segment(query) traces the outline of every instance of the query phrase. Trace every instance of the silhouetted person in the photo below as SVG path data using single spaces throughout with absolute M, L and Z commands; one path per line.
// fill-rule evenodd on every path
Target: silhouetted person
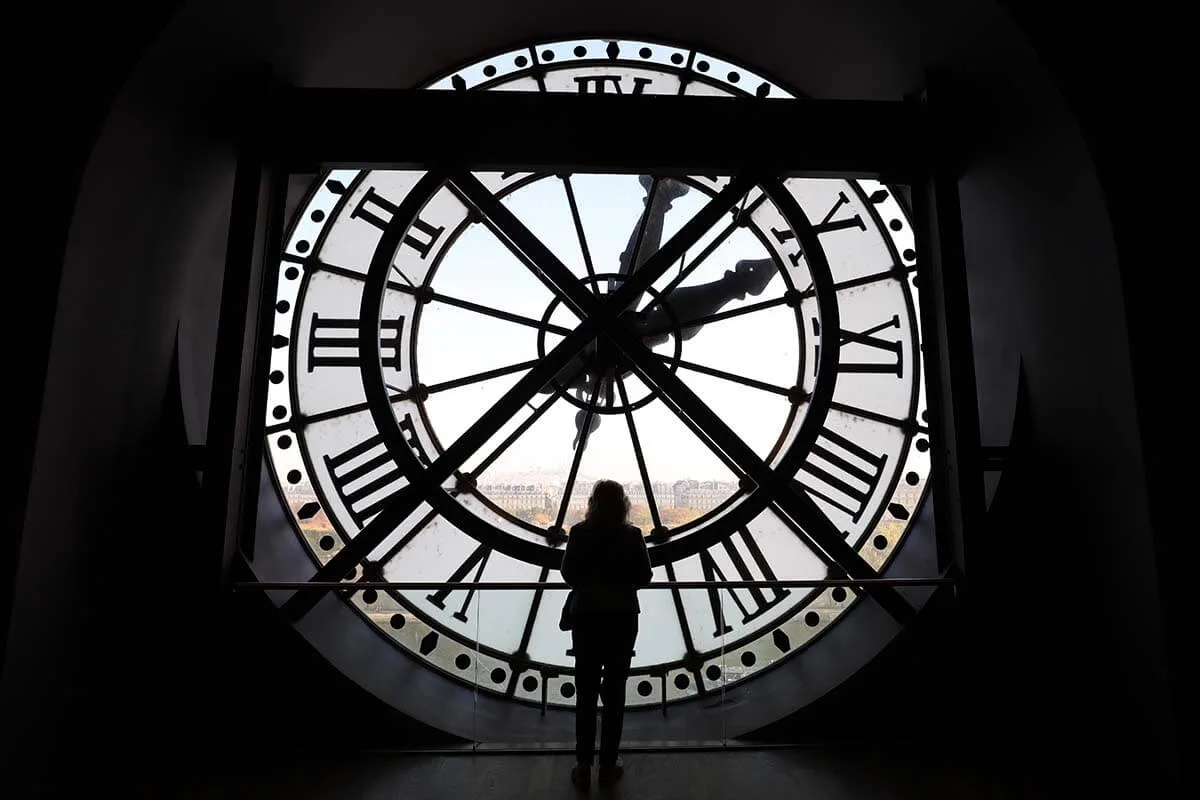
M 625 686 L 637 634 L 639 607 L 636 590 L 651 581 L 651 565 L 641 530 L 628 524 L 629 501 L 621 484 L 610 480 L 601 480 L 594 485 L 585 519 L 571 528 L 562 565 L 563 579 L 574 589 L 572 638 L 576 662 L 577 703 L 576 708 L 576 762 L 570 777 L 577 787 L 588 786 L 595 750 L 597 700 L 602 690 L 604 703 L 599 758 L 599 783 L 608 784 L 619 778 L 623 769 L 618 757 L 625 703 Z

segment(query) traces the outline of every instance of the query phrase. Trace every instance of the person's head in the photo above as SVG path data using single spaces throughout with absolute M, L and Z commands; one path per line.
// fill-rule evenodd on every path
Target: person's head
M 630 506 L 630 502 L 621 483 L 611 480 L 600 480 L 595 483 L 588 504 L 586 517 L 588 521 L 606 524 L 617 524 L 626 522 Z

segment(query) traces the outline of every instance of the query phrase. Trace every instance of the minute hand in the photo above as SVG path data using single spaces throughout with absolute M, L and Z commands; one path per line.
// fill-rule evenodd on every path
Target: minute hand
M 757 296 L 763 292 L 777 272 L 773 258 L 738 261 L 733 270 L 729 270 L 718 280 L 703 284 L 675 288 L 637 321 L 644 343 L 650 347 L 666 342 L 678 326 L 678 336 L 685 340 L 694 337 L 702 328 L 709 317 L 734 300 L 744 299 L 747 294 Z
M 632 229 L 625 249 L 619 257 L 618 273 L 624 276 L 632 275 L 648 257 L 659 249 L 666 215 L 675 200 L 688 193 L 690 187 L 684 182 L 668 178 L 655 179 L 648 175 L 641 175 L 639 181 L 647 193 L 643 201 L 646 207 L 638 222 Z M 629 307 L 634 308 L 640 303 L 640 299 Z

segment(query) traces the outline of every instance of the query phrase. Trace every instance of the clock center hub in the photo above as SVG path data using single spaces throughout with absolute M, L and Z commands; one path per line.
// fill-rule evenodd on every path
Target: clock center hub
M 655 398 L 659 392 L 637 379 L 633 360 L 604 336 L 593 339 L 542 391 L 553 391 L 581 410 L 601 414 L 621 414 L 643 407 Z M 648 288 L 640 310 L 626 309 L 619 314 L 620 323 L 658 357 L 666 357 L 670 370 L 676 371 L 682 355 L 683 334 L 671 306 L 654 288 Z M 561 307 L 561 299 L 556 297 L 548 305 L 542 316 L 542 326 L 537 339 L 538 357 L 543 358 L 562 338 L 561 334 L 550 331 L 552 319 Z M 604 273 L 580 278 L 580 284 L 604 301 L 629 277 L 619 273 Z M 653 322 L 647 312 L 654 309 Z M 663 345 L 671 345 L 668 352 Z

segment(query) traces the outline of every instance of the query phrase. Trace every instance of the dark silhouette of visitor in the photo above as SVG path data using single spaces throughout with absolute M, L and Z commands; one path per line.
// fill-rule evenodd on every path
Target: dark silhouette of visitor
M 598 781 L 602 786 L 616 781 L 624 770 L 618 755 L 624 714 L 625 688 L 638 629 L 639 606 L 636 589 L 650 583 L 651 567 L 642 531 L 628 523 L 629 501 L 621 484 L 611 480 L 600 480 L 593 486 L 585 519 L 571 528 L 562 564 L 562 577 L 572 589 L 572 635 L 576 666 L 576 763 L 571 772 L 571 780 L 580 789 L 589 786 L 595 749 L 597 701 L 602 692 L 604 702 L 600 744 Z

